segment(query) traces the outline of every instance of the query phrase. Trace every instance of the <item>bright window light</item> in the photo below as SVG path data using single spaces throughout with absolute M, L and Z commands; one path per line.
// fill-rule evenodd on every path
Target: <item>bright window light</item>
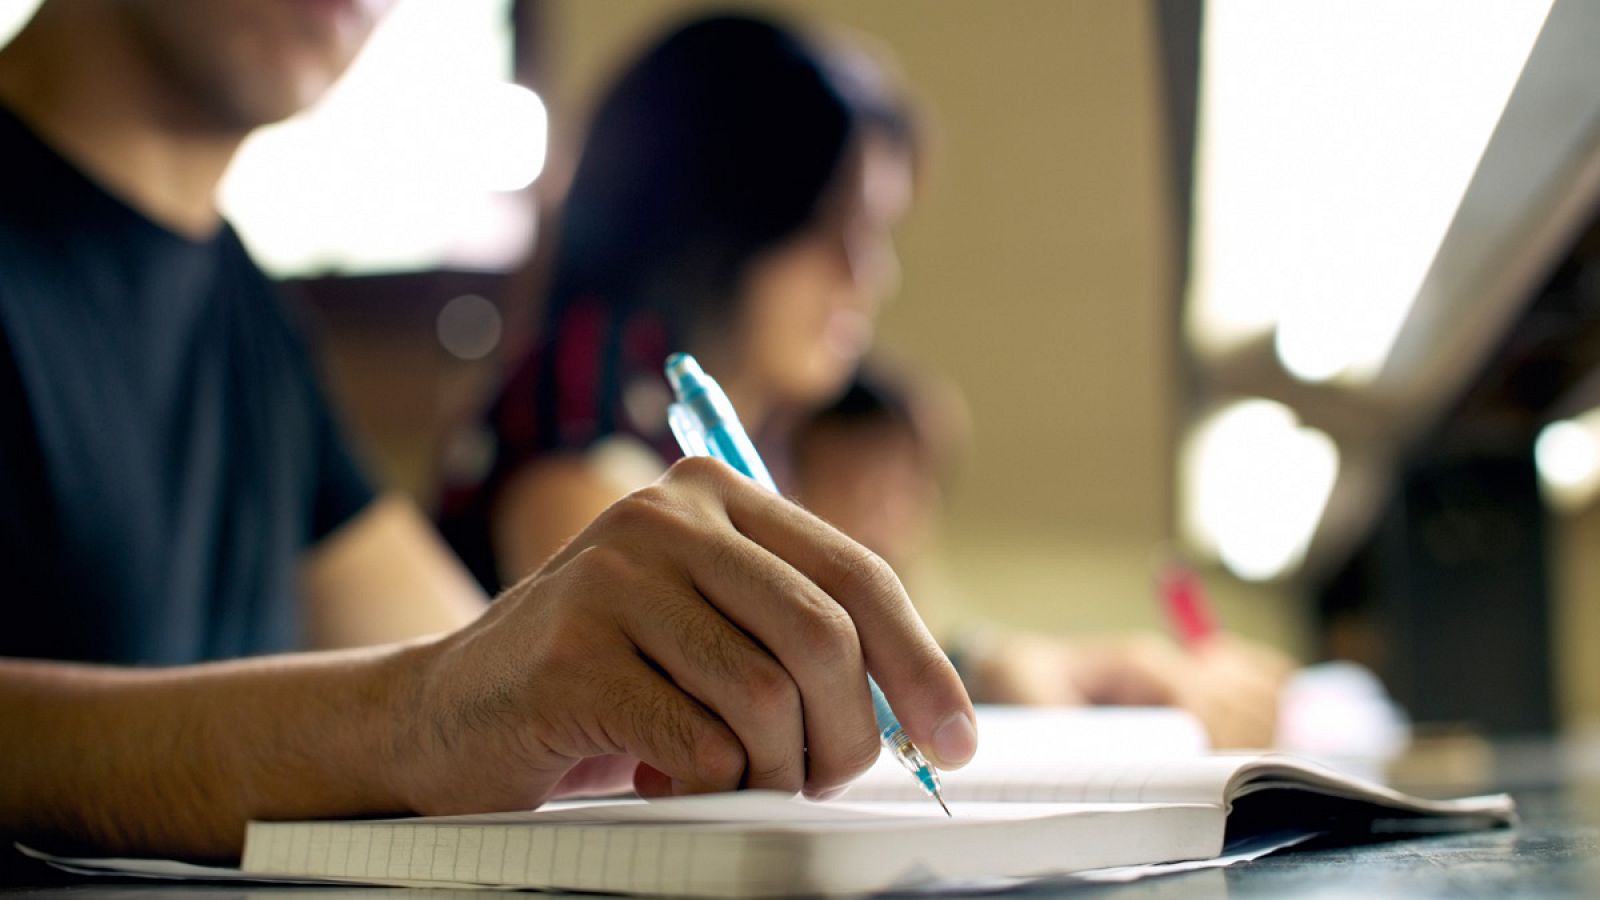
M 1334 442 L 1321 431 L 1301 425 L 1292 410 L 1278 402 L 1252 398 L 1231 404 L 1198 423 L 1186 441 L 1180 464 L 1185 536 L 1194 547 L 1219 559 L 1233 574 L 1248 580 L 1265 580 L 1289 574 L 1302 560 L 1317 527 L 1338 474 L 1339 456 Z
M 7 43 L 15 34 L 32 16 L 42 0 L 0 0 L 0 47 Z
M 528 197 L 512 193 L 530 185 L 544 164 L 548 123 L 544 106 L 531 90 L 509 82 L 512 58 L 509 0 L 408 0 L 395 6 L 349 71 L 320 104 L 289 121 L 259 131 L 246 142 L 222 186 L 222 206 L 258 260 L 275 275 L 400 271 L 438 267 L 493 269 L 512 265 L 531 245 L 534 209 Z
M 1552 505 L 1561 510 L 1573 510 L 1584 507 L 1600 495 L 1600 408 L 1573 419 L 1556 421 L 1543 428 L 1535 443 L 1535 460 L 1544 494 Z
M 1376 376 L 1389 353 L 1551 7 L 1551 0 L 1341 0 L 1337 2 L 1282 2 L 1278 0 L 1209 0 L 1204 24 L 1188 332 L 1201 352 L 1217 353 L 1275 331 L 1276 352 L 1287 370 L 1300 379 L 1363 381 Z

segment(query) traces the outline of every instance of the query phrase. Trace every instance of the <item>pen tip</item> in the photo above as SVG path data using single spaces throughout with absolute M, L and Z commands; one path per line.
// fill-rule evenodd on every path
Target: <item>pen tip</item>
M 941 807 L 947 816 L 953 818 L 953 815 L 940 795 L 935 794 L 934 797 Z

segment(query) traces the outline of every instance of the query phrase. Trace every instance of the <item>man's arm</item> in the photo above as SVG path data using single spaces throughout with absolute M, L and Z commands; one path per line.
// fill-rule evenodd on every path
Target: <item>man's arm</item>
M 399 717 L 391 685 L 404 672 L 406 648 L 388 648 L 264 658 L 181 668 L 140 670 L 15 660 L 0 660 L 0 833 L 16 838 L 116 854 L 222 858 L 238 853 L 247 819 L 332 816 L 405 811 L 384 778 L 393 743 L 385 736 Z
M 578 784 L 615 786 L 618 772 L 650 796 L 750 787 L 827 794 L 865 770 L 879 753 L 865 677 L 871 668 L 909 735 L 937 765 L 960 766 L 975 750 L 972 709 L 964 689 L 888 566 L 826 524 L 717 462 L 689 459 L 657 483 L 616 503 L 537 573 L 510 589 L 487 612 L 449 635 L 397 645 L 142 672 L 38 662 L 0 663 L 0 834 L 71 843 L 103 852 L 216 858 L 238 854 L 247 820 L 412 812 L 424 814 L 530 808 Z
M 486 596 L 411 501 L 393 495 L 381 497 L 320 543 L 302 561 L 300 574 L 310 648 L 323 649 L 365 646 L 455 630 L 476 618 L 485 609 Z

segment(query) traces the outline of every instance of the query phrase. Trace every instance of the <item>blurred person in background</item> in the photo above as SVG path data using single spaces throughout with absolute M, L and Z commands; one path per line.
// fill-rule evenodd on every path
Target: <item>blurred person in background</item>
M 1195 713 L 1218 747 L 1261 747 L 1272 743 L 1280 691 L 1293 665 L 1276 651 L 1220 634 L 1192 652 L 1161 635 L 1132 633 L 1062 638 L 1005 628 L 982 620 L 983 611 L 944 591 L 935 591 L 945 608 L 922 611 L 945 641 L 973 696 L 981 701 L 1051 705 L 1174 705 Z M 970 419 L 957 387 L 914 369 L 869 358 L 833 402 L 799 418 L 789 435 L 794 494 L 803 506 L 883 557 L 915 590 L 921 582 L 941 516 L 945 491 L 970 443 Z
M 870 345 L 878 309 L 899 284 L 893 232 L 911 203 L 920 149 L 916 116 L 884 66 L 859 48 L 765 18 L 717 14 L 673 27 L 620 74 L 596 107 L 558 225 L 542 330 L 486 414 L 493 461 L 486 473 L 446 474 L 441 529 L 483 584 L 491 590 L 531 572 L 617 497 L 655 478 L 679 453 L 665 423 L 670 394 L 661 369 L 670 352 L 688 351 L 721 383 L 784 490 L 797 490 L 791 441 L 797 422 L 840 396 Z M 1266 649 L 1223 636 L 1202 654 L 1187 654 L 1159 634 L 1076 641 L 987 629 L 954 642 L 978 698 L 989 702 L 1175 704 L 1196 712 L 1220 746 L 1259 746 L 1270 742 L 1285 660 Z M 834 522 L 859 540 L 893 530 L 859 519 Z
M 945 491 L 970 444 L 970 424 L 964 401 L 955 386 L 875 356 L 863 361 L 842 393 L 831 402 L 798 418 L 788 440 L 795 496 L 803 505 L 880 555 L 898 571 L 909 571 L 922 562 L 941 519 Z
M 691 21 L 655 44 L 608 90 L 593 118 L 562 210 L 541 329 L 529 356 L 516 367 L 488 415 L 496 453 L 488 476 L 446 484 L 444 534 L 484 584 L 496 586 L 533 569 L 618 495 L 654 478 L 678 452 L 665 423 L 669 394 L 662 363 L 673 350 L 690 351 L 720 383 L 764 452 L 781 445 L 769 438 L 788 420 L 835 397 L 869 345 L 878 304 L 893 291 L 898 275 L 891 233 L 909 205 L 915 153 L 912 121 L 879 70 L 857 55 L 822 51 L 795 31 L 756 18 L 722 16 Z M 766 462 L 785 479 L 785 459 L 774 455 Z M 537 509 L 564 511 L 561 517 L 531 515 Z
M 304 347 L 271 286 L 215 209 L 217 184 L 246 135 L 315 101 L 353 60 L 386 4 L 263 0 L 48 0 L 0 56 L 0 485 L 0 568 L 6 575 L 0 655 L 0 873 L 28 878 L 10 842 L 116 855 L 228 858 L 240 852 L 246 820 L 529 809 L 560 794 L 633 788 L 647 796 L 753 787 L 821 795 L 837 790 L 877 759 L 879 746 L 866 684 L 866 656 L 908 733 L 938 766 L 959 767 L 976 748 L 972 709 L 960 682 L 886 565 L 814 517 L 709 460 L 688 461 L 610 507 L 540 571 L 505 591 L 493 608 L 416 509 L 369 486 L 334 427 Z M 812 598 L 810 604 L 773 604 L 757 584 Z

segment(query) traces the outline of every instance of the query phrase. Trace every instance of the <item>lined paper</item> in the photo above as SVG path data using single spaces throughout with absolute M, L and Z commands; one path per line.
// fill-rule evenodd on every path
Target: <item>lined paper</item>
M 1223 805 L 1229 786 L 1238 773 L 1259 757 L 1243 756 L 1199 756 L 1164 760 L 1073 760 L 1047 765 L 1025 765 L 1002 768 L 981 765 L 941 774 L 946 800 L 976 802 L 1079 803 L 1199 803 Z M 921 791 L 897 768 L 884 777 L 871 772 L 848 791 L 846 799 L 877 801 L 909 801 L 922 799 Z
M 757 895 L 903 888 L 922 879 L 1071 871 L 1091 867 L 1215 857 L 1223 848 L 1225 813 L 1230 801 L 1257 790 L 1286 788 L 1365 802 L 1373 820 L 1416 814 L 1455 817 L 1442 827 L 1486 827 L 1511 820 L 1509 797 L 1440 802 L 1415 799 L 1296 760 L 1272 755 L 1219 755 L 1162 760 L 1074 760 L 1044 768 L 946 773 L 945 788 L 957 817 L 948 820 L 902 777 L 862 785 L 840 803 L 814 804 L 771 792 L 744 792 L 643 802 L 555 803 L 537 811 L 416 819 L 345 822 L 250 823 L 242 870 L 269 876 L 327 876 L 387 883 L 505 886 L 644 894 Z M 899 792 L 905 803 L 855 802 Z
M 743 842 L 738 831 L 720 835 L 660 826 L 614 825 L 551 826 L 452 824 L 395 825 L 360 822 L 250 823 L 242 872 L 298 876 L 334 876 L 364 880 L 496 885 L 539 885 L 575 890 L 617 890 L 651 893 L 670 893 L 704 889 L 707 882 L 728 881 L 736 874 Z

